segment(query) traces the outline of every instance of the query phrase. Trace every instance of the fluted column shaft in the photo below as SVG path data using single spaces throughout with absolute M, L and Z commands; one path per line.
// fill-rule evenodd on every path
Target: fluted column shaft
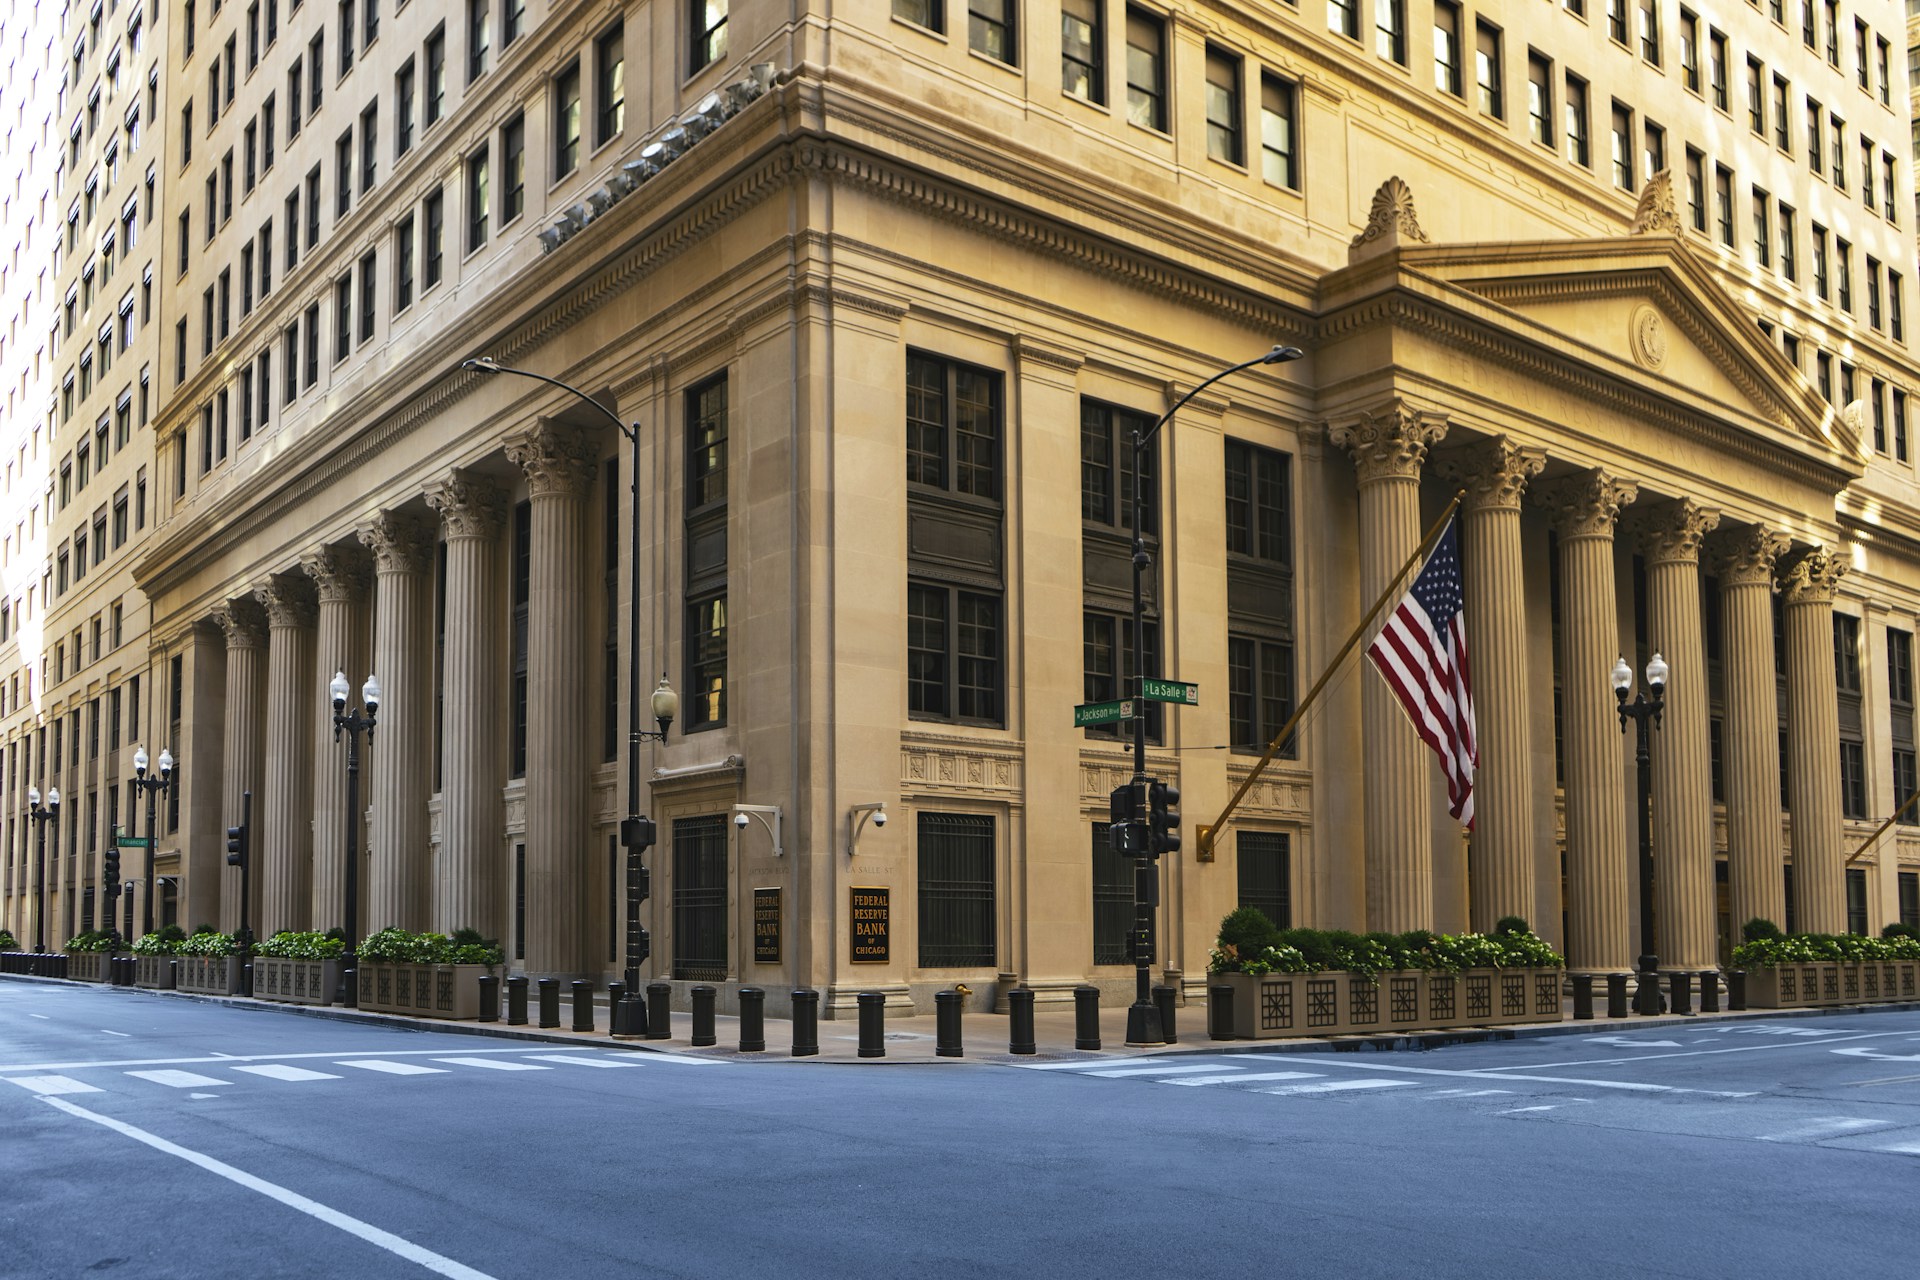
M 1368 930 L 1403 931 L 1433 926 L 1433 871 L 1431 793 L 1435 762 L 1409 725 L 1391 690 L 1381 679 L 1369 675 L 1362 687 L 1366 804 L 1365 831 Z M 1331 429 L 1331 440 L 1352 453 L 1359 481 L 1361 594 L 1369 603 L 1385 592 L 1420 541 L 1419 476 L 1428 448 L 1445 433 L 1445 422 L 1397 403 L 1380 412 Z
M 1797 928 L 1805 932 L 1841 933 L 1847 926 L 1839 765 L 1838 712 L 1832 614 L 1834 588 L 1846 565 L 1822 549 L 1805 554 L 1787 571 L 1782 587 L 1787 655 L 1789 736 L 1789 788 Z
M 586 498 L 595 463 L 584 436 L 545 423 L 509 441 L 508 453 L 527 473 L 530 488 L 531 548 L 528 653 L 526 810 L 527 853 L 525 951 L 528 974 L 562 977 L 583 975 L 589 967 L 586 910 L 588 777 L 582 717 L 588 686 L 585 645 L 585 548 Z
M 1745 922 L 1760 917 L 1783 926 L 1785 915 L 1782 848 L 1779 815 L 1779 723 L 1772 612 L 1775 561 L 1787 544 L 1783 535 L 1754 527 L 1724 541 L 1718 566 L 1721 591 L 1722 645 L 1725 692 L 1724 767 L 1728 844 L 1730 921 L 1736 943 Z
M 1632 874 L 1627 833 L 1627 801 L 1619 725 L 1608 676 L 1618 656 L 1618 623 L 1614 555 L 1614 527 L 1620 508 L 1635 499 L 1637 486 L 1596 471 L 1542 489 L 1559 531 L 1563 692 L 1562 729 L 1565 764 L 1567 957 L 1570 968 L 1594 973 L 1630 970 L 1628 915 Z
M 1655 510 L 1641 525 L 1649 615 L 1648 637 L 1671 668 L 1662 723 L 1651 736 L 1652 812 L 1654 833 L 1657 945 L 1643 941 L 1642 948 L 1658 955 L 1663 967 L 1697 970 L 1717 967 L 1710 744 L 1699 565 L 1701 539 L 1718 524 L 1719 514 L 1682 498 Z
M 254 792 L 252 819 L 255 831 L 271 809 L 263 790 L 262 684 L 267 637 L 264 614 L 251 598 L 233 600 L 215 615 L 226 636 L 226 652 L 221 814 L 224 825 L 237 825 L 241 822 L 244 793 Z M 240 927 L 242 876 L 238 868 L 229 868 L 220 860 L 221 930 L 230 932 Z M 248 921 L 257 934 L 261 923 L 258 912 L 260 880 L 252 875 L 253 902 L 249 904 Z
M 372 674 L 378 677 L 385 696 L 379 706 L 377 737 L 366 753 L 372 814 L 365 894 L 367 922 L 375 930 L 390 926 L 416 930 L 426 927 L 430 829 L 427 809 L 432 765 L 432 678 L 429 646 L 433 629 L 432 527 L 425 519 L 389 511 L 358 531 L 361 539 L 374 554 L 375 600 Z
M 428 492 L 428 501 L 441 515 L 446 542 L 441 789 L 441 862 L 433 883 L 433 929 L 444 932 L 471 926 L 490 936 L 497 936 L 504 918 L 500 809 L 502 774 L 497 708 L 501 681 L 498 638 L 502 622 L 496 602 L 495 546 L 504 510 L 503 494 L 482 480 L 458 474 Z
M 1464 555 L 1466 614 L 1479 761 L 1474 790 L 1475 817 L 1470 865 L 1470 920 L 1474 930 L 1488 933 L 1503 916 L 1531 917 L 1534 902 L 1533 801 L 1528 705 L 1532 690 L 1527 661 L 1526 608 L 1521 529 L 1522 500 L 1526 485 L 1545 465 L 1542 451 L 1514 446 L 1503 437 L 1449 459 L 1449 475 L 1466 483 Z
M 312 876 L 311 778 L 312 722 L 316 691 L 313 669 L 314 613 L 311 585 L 302 579 L 280 579 L 256 593 L 267 613 L 269 628 L 267 679 L 265 785 L 266 804 L 255 853 L 261 883 L 263 936 L 277 929 L 312 928 L 310 891 Z
M 311 783 L 312 822 L 312 916 L 316 929 L 345 924 L 343 863 L 346 837 L 345 746 L 335 742 L 326 686 L 335 672 L 346 673 L 355 692 L 367 673 L 362 612 L 370 576 L 364 553 L 359 547 L 340 544 L 326 547 L 304 560 L 302 566 L 315 583 L 318 605 L 312 687 L 298 691 L 315 709 Z M 366 936 L 360 921 L 353 921 L 349 930 L 355 939 Z

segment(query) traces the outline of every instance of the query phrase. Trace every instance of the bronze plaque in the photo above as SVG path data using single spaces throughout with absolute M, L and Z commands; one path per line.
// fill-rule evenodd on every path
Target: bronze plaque
M 890 959 L 890 887 L 851 887 L 851 963 L 887 963 Z
M 782 937 L 781 888 L 774 887 L 753 889 L 753 918 L 754 930 L 753 953 L 755 964 L 780 964 L 782 956 Z

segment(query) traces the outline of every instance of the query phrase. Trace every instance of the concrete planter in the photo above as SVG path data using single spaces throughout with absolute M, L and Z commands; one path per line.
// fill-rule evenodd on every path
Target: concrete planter
M 174 989 L 175 984 L 174 955 L 136 955 L 136 986 L 140 988 L 166 990 Z
M 1881 962 L 1846 964 L 1823 962 L 1756 967 L 1749 972 L 1747 982 L 1748 1005 L 1759 1008 L 1811 1007 L 1920 999 L 1920 962 L 1907 961 Z
M 363 1010 L 462 1020 L 479 1018 L 479 977 L 489 972 L 489 966 L 474 964 L 444 965 L 392 965 L 363 963 L 358 970 L 358 1007 Z
M 108 975 L 107 952 L 73 952 L 65 952 L 68 961 L 66 977 L 73 980 L 93 982 L 104 982 Z
M 242 981 L 242 963 L 238 956 L 212 956 L 183 955 L 174 957 L 178 962 L 177 990 L 199 994 L 232 995 L 240 993 Z
M 256 998 L 270 1001 L 303 1004 L 326 1005 L 332 1002 L 339 988 L 342 962 L 338 960 L 317 961 L 257 956 L 254 960 L 254 994 Z
M 1561 1020 L 1560 969 L 1516 969 L 1512 970 L 1471 970 L 1458 974 L 1427 971 L 1381 972 L 1374 981 L 1345 972 L 1252 975 L 1232 973 L 1214 974 L 1210 980 L 1233 988 L 1233 1026 L 1238 1038 L 1258 1039 L 1378 1033 Z

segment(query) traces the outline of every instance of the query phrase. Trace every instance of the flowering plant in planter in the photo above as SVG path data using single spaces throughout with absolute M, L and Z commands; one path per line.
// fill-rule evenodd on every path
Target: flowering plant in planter
M 1855 935 L 1796 934 L 1778 937 L 1762 937 L 1740 944 L 1733 949 L 1732 960 L 1736 967 L 1745 968 L 1828 962 L 1852 963 L 1920 960 L 1920 939 L 1899 936 L 1878 938 Z
M 0 928 L 0 951 L 13 952 L 20 950 L 17 940 L 12 933 L 4 928 Z
M 108 952 L 113 945 L 115 939 L 107 932 L 96 930 L 87 930 L 69 939 L 62 950 L 69 952 Z
M 144 935 L 132 945 L 131 950 L 135 955 L 168 956 L 179 953 L 181 944 L 186 940 L 185 932 L 176 925 L 168 925 L 159 930 Z
M 1493 934 L 1446 935 L 1419 929 L 1400 934 L 1372 933 L 1362 935 L 1343 930 L 1277 929 L 1257 908 L 1239 908 L 1223 920 L 1217 945 L 1210 954 L 1210 973 L 1241 972 L 1251 974 L 1345 971 L 1372 981 L 1381 973 L 1426 970 L 1450 972 L 1476 968 L 1562 968 L 1565 961 L 1518 918 L 1505 918 Z
M 504 953 L 495 942 L 484 938 L 474 929 L 460 929 L 452 937 L 434 932 L 414 933 L 390 926 L 372 934 L 362 942 L 358 954 L 362 964 L 475 964 L 495 966 L 504 963 Z
M 257 944 L 254 949 L 255 954 L 262 957 L 317 961 L 339 959 L 345 952 L 344 942 L 337 934 L 282 930 Z
M 232 956 L 239 952 L 240 947 L 232 935 L 210 930 L 205 930 L 195 933 L 178 944 L 175 953 L 183 955 L 218 957 Z

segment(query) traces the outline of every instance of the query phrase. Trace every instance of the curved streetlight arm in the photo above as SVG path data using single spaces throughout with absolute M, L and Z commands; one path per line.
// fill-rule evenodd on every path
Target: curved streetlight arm
M 1137 454 L 1144 449 L 1162 427 L 1169 421 L 1190 401 L 1213 384 L 1233 374 L 1258 365 L 1285 363 L 1302 357 L 1304 352 L 1298 347 L 1278 345 L 1262 356 L 1228 367 L 1203 381 L 1187 392 L 1146 431 L 1137 437 L 1134 446 Z
M 534 371 L 500 365 L 490 357 L 475 357 L 463 361 L 460 368 L 487 374 L 511 374 L 536 380 L 570 393 L 606 416 L 625 438 L 637 444 L 637 428 L 624 422 L 606 406 L 580 390 L 562 381 Z

